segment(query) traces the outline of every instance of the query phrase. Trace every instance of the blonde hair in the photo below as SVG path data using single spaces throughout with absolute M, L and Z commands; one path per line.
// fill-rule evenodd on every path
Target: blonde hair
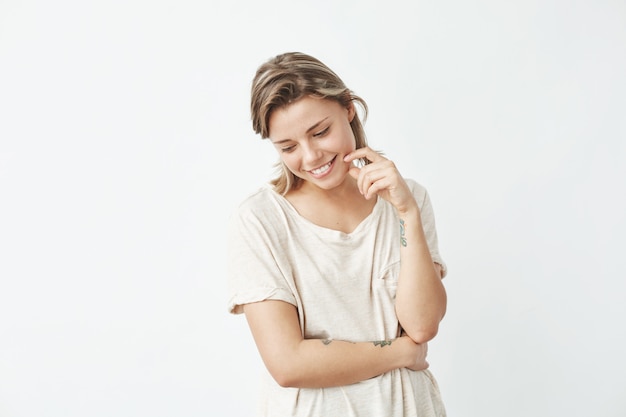
M 263 63 L 257 70 L 252 83 L 251 92 L 251 117 L 254 131 L 264 139 L 269 137 L 269 120 L 272 113 L 275 109 L 283 107 L 305 96 L 312 96 L 336 101 L 343 107 L 347 108 L 357 103 L 362 107 L 364 120 L 366 119 L 368 108 L 366 102 L 347 88 L 343 82 L 332 70 L 319 60 L 309 55 L 298 52 L 291 52 L 278 55 Z M 297 189 L 301 184 L 302 180 L 291 172 L 280 160 L 277 164 L 279 171 L 278 176 L 271 181 L 275 191 L 283 195 L 293 189 Z M 367 146 L 366 135 L 356 110 L 355 115 L 350 123 L 356 142 L 356 149 Z M 367 164 L 369 160 L 363 159 L 360 163 Z

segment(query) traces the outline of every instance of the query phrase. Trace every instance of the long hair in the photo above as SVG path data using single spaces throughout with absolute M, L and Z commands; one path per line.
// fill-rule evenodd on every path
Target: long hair
M 291 52 L 278 55 L 265 62 L 257 70 L 251 86 L 251 118 L 254 131 L 264 139 L 269 137 L 269 120 L 272 113 L 275 109 L 281 108 L 305 96 L 311 96 L 337 101 L 344 109 L 357 102 L 362 107 L 364 121 L 367 116 L 368 108 L 366 102 L 360 97 L 354 94 L 332 70 L 319 60 L 309 55 L 298 52 Z M 275 191 L 284 195 L 292 189 L 297 189 L 303 181 L 291 172 L 280 160 L 276 165 L 279 171 L 277 177 L 270 181 Z M 366 136 L 357 111 L 350 123 L 356 142 L 357 149 L 367 146 Z M 360 163 L 365 164 L 370 162 L 363 158 Z

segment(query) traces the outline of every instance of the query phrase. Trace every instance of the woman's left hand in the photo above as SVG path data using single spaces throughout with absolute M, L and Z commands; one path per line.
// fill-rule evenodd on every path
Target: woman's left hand
M 345 162 L 351 162 L 360 158 L 365 158 L 372 162 L 360 168 L 353 166 L 349 171 L 350 175 L 357 180 L 357 186 L 362 195 L 367 199 L 377 195 L 388 201 L 401 213 L 406 212 L 418 206 L 405 181 L 397 169 L 394 163 L 377 152 L 368 147 L 364 147 L 356 150 L 347 155 L 344 159 Z

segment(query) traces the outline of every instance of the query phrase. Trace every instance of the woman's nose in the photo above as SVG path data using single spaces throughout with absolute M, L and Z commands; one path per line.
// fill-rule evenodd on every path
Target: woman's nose
M 303 155 L 303 161 L 309 163 L 317 161 L 319 158 L 321 153 L 319 149 L 313 145 L 307 144 L 303 146 L 302 145 Z

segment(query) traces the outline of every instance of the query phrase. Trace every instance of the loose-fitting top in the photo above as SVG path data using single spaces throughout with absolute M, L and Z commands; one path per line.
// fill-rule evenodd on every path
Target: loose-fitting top
M 372 212 L 350 233 L 324 228 L 302 217 L 286 199 L 268 187 L 263 187 L 243 201 L 233 215 L 230 229 L 229 268 L 230 299 L 227 306 L 232 314 L 242 314 L 244 304 L 266 300 L 281 300 L 296 306 L 303 337 L 307 339 L 331 339 L 358 342 L 393 339 L 399 336 L 400 328 L 394 306 L 400 263 L 400 224 L 395 208 L 382 198 L 378 198 Z M 417 417 L 446 416 L 436 381 L 429 370 L 417 372 L 403 367 L 355 384 L 328 388 L 281 388 L 266 371 L 263 377 L 260 417 L 311 417 L 316 416 L 337 417 Z M 433 261 L 441 264 L 445 276 L 446 266 L 439 253 L 434 214 L 427 190 L 415 181 L 406 179 L 420 207 L 423 228 Z

